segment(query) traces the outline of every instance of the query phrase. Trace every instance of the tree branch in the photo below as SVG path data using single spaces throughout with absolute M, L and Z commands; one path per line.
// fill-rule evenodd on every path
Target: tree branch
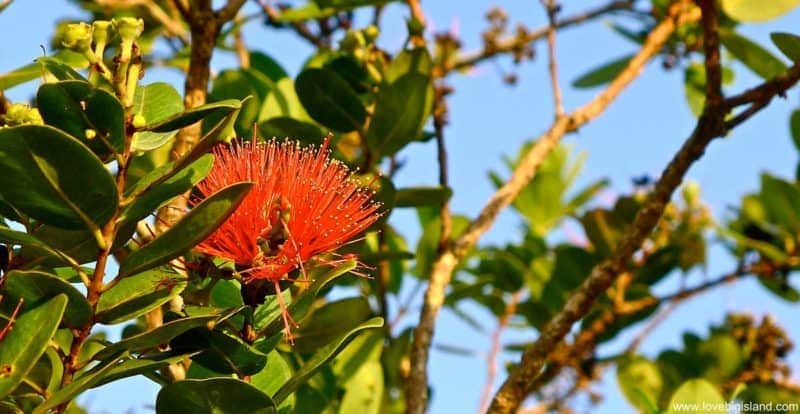
M 573 131 L 600 115 L 608 106 L 638 75 L 649 60 L 657 54 L 678 25 L 685 21 L 694 21 L 700 17 L 697 9 L 686 10 L 683 6 L 675 6 L 670 9 L 670 15 L 652 30 L 637 54 L 603 92 L 586 105 L 565 116 L 557 118 L 553 125 L 542 135 L 531 149 L 522 159 L 509 180 L 489 200 L 476 219 L 471 222 L 464 234 L 439 254 L 432 267 L 431 275 L 418 325 L 415 331 L 411 351 L 411 371 L 407 386 L 407 413 L 422 414 L 427 403 L 427 361 L 436 318 L 444 300 L 444 292 L 458 263 L 490 227 L 501 210 L 511 203 L 518 194 L 530 181 L 547 155 L 551 152 L 566 133 Z
M 216 12 L 216 16 L 219 24 L 221 25 L 233 19 L 244 4 L 246 0 L 229 0 L 223 8 Z
M 563 101 L 558 79 L 558 74 L 556 56 L 556 16 L 559 7 L 554 0 L 542 0 L 547 13 L 549 24 L 549 29 L 547 32 L 548 58 L 548 65 L 550 77 L 556 117 L 560 117 L 564 115 Z
M 490 412 L 497 413 L 511 413 L 517 408 L 528 393 L 529 384 L 538 377 L 547 358 L 576 322 L 588 312 L 598 296 L 607 289 L 624 269 L 625 265 L 657 223 L 674 191 L 691 165 L 702 156 L 709 143 L 726 132 L 724 121 L 727 105 L 722 101 L 719 71 L 718 37 L 716 33 L 716 11 L 711 1 L 701 1 L 705 34 L 706 68 L 710 85 L 707 90 L 706 105 L 694 131 L 668 165 L 642 208 L 638 213 L 632 226 L 611 257 L 596 266 L 585 281 L 569 298 L 564 308 L 543 328 L 539 337 L 523 354 L 521 364 L 509 377 L 495 396 Z
M 547 36 L 550 30 L 550 25 L 545 26 L 529 33 L 523 37 L 511 35 L 499 40 L 490 48 L 485 48 L 481 50 L 467 53 L 460 56 L 444 68 L 445 73 L 455 70 L 463 69 L 477 64 L 501 54 L 513 52 L 523 46 L 543 38 Z M 615 0 L 603 6 L 593 9 L 559 20 L 555 25 L 556 29 L 564 28 L 603 16 L 616 11 L 632 9 L 631 8 L 635 0 Z

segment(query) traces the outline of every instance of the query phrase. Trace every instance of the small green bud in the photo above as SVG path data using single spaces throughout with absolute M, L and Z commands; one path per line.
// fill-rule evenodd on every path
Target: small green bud
M 69 24 L 63 34 L 62 45 L 66 48 L 83 53 L 90 50 L 93 36 L 93 30 L 92 26 L 84 22 L 79 23 Z
M 682 191 L 682 195 L 687 206 L 695 206 L 699 203 L 700 199 L 700 194 L 701 190 L 699 184 L 694 181 L 688 181 L 683 187 Z
M 42 125 L 43 121 L 39 112 L 36 108 L 32 108 L 24 104 L 16 103 L 9 106 L 4 117 L 4 123 L 8 126 L 14 126 L 31 124 Z
M 112 22 L 123 43 L 131 43 L 138 39 L 138 38 L 142 33 L 144 29 L 144 24 L 143 19 L 131 17 L 123 17 L 118 19 L 114 19 Z
M 380 33 L 378 27 L 374 25 L 370 25 L 363 30 L 363 33 L 366 41 L 371 44 L 372 43 L 377 39 Z
M 352 52 L 353 51 L 363 47 L 367 44 L 363 33 L 359 31 L 348 31 L 340 42 L 340 46 L 343 50 Z
M 146 124 L 146 120 L 144 116 L 140 114 L 135 114 L 132 121 L 133 126 L 137 128 L 141 128 L 145 126 Z
M 425 27 L 424 23 L 417 19 L 412 17 L 407 21 L 407 25 L 408 31 L 410 36 L 422 36 L 424 32 Z
M 109 21 L 101 20 L 92 22 L 93 34 L 93 39 L 96 44 L 106 44 L 110 36 L 110 31 L 112 23 Z

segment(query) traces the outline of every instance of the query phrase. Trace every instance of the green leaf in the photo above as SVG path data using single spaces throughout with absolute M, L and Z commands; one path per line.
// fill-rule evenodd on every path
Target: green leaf
M 757 0 L 720 0 L 721 6 L 727 15 L 740 22 L 761 22 L 774 19 L 789 12 L 800 4 L 800 0 L 771 0 L 767 1 Z
M 93 360 L 103 360 L 112 356 L 122 351 L 134 352 L 138 352 L 154 348 L 167 343 L 172 339 L 181 334 L 191 329 L 206 326 L 210 329 L 213 325 L 230 317 L 241 310 L 241 308 L 234 308 L 234 309 L 222 311 L 215 310 L 210 313 L 182 318 L 171 321 L 161 326 L 142 333 L 137 335 L 131 336 L 121 341 L 109 345 L 93 356 Z
M 174 164 L 168 164 L 158 168 L 143 177 L 133 186 L 128 189 L 126 196 L 135 195 L 137 196 L 132 203 L 124 208 L 121 214 L 121 221 L 135 223 L 146 217 L 173 198 L 190 190 L 210 172 L 214 162 L 214 156 L 210 154 L 205 154 L 187 166 L 157 185 L 151 186 L 151 184 L 170 171 Z
M 292 369 L 278 351 L 272 351 L 267 356 L 267 360 L 266 367 L 258 373 L 251 377 L 251 384 L 266 394 L 271 396 L 277 392 L 283 384 L 291 378 L 293 373 Z M 278 412 L 283 413 L 290 413 L 294 412 L 295 402 L 295 396 L 291 394 L 278 408 Z
M 185 380 L 172 383 L 162 388 L 158 394 L 156 402 L 156 413 L 161 414 L 187 413 L 242 414 L 273 414 L 277 412 L 275 404 L 268 396 L 253 386 L 237 379 L 229 378 L 212 378 L 200 380 Z
M 4 301 L 8 300 L 15 304 L 21 298 L 27 306 L 35 307 L 61 294 L 67 295 L 68 302 L 64 316 L 64 325 L 74 328 L 82 327 L 90 321 L 92 316 L 92 309 L 83 294 L 69 283 L 54 275 L 39 271 L 28 271 L 12 270 L 5 277 L 2 289 Z
M 359 98 L 346 81 L 333 71 L 328 69 L 317 68 L 315 69 L 307 69 L 300 73 L 295 82 L 296 92 L 302 104 L 312 118 L 326 126 L 340 132 L 349 132 L 362 128 L 367 116 L 367 112 Z
M 62 258 L 64 254 L 54 249 L 42 241 L 33 236 L 26 233 L 13 230 L 0 226 L 0 242 L 12 245 L 18 245 L 34 247 L 40 249 L 50 255 L 61 258 Z M 62 259 L 66 264 L 67 260 Z
M 165 263 L 187 252 L 207 237 L 234 212 L 252 186 L 252 183 L 245 182 L 231 185 L 222 189 L 205 199 L 197 205 L 176 224 L 151 242 L 130 254 L 120 265 L 119 277 L 124 277 L 147 270 Z
M 123 361 L 104 373 L 101 378 L 92 385 L 92 389 L 114 381 L 125 378 L 138 375 L 146 375 L 154 372 L 168 365 L 178 363 L 192 356 L 193 354 L 178 353 L 173 351 L 158 353 L 137 358 L 127 359 Z
M 800 188 L 788 182 L 771 176 L 765 173 L 761 177 L 761 188 L 760 197 L 770 222 L 775 224 L 788 233 L 794 233 L 800 230 Z
M 355 260 L 348 260 L 332 268 L 324 267 L 315 267 L 309 271 L 308 278 L 313 281 L 310 286 L 294 299 L 287 309 L 290 315 L 296 320 L 302 320 L 305 316 L 316 298 L 324 288 L 336 279 L 353 270 L 357 264 Z M 264 317 L 259 321 L 258 325 L 265 326 L 261 332 L 261 336 L 269 338 L 278 333 L 283 329 L 283 322 L 280 317 L 280 312 L 275 311 L 266 313 L 272 320 Z
M 321 8 L 315 2 L 311 1 L 302 6 L 283 10 L 280 13 L 275 19 L 276 22 L 281 23 L 286 23 L 299 22 L 312 19 L 319 19 L 332 16 L 338 11 L 333 8 Z
M 377 414 L 381 413 L 384 389 L 383 370 L 380 361 L 369 361 L 361 366 L 353 378 L 348 381 L 338 412 L 342 414 L 354 413 L 371 414 Z
M 414 73 L 430 77 L 432 73 L 433 65 L 432 58 L 425 47 L 407 50 L 403 50 L 391 61 L 384 74 L 385 81 L 390 84 L 394 82 L 403 75 Z
M 191 358 L 195 362 L 210 370 L 223 374 L 235 374 L 242 376 L 255 374 L 262 370 L 267 361 L 266 355 L 238 338 L 216 330 L 211 331 L 201 328 L 196 328 L 180 335 L 170 342 L 170 348 L 182 352 L 188 352 L 201 351 Z
M 214 116 L 226 116 L 242 107 L 242 101 L 237 99 L 229 99 L 203 105 L 173 116 L 152 125 L 145 126 L 142 130 L 157 132 L 163 132 L 174 131 L 197 122 L 207 117 Z
M 24 258 L 26 268 L 63 266 L 65 259 L 64 255 L 68 256 L 78 263 L 88 263 L 97 260 L 98 250 L 95 235 L 87 230 L 68 230 L 43 224 L 32 229 L 32 235 L 51 248 L 61 253 L 54 255 L 49 251 L 33 246 L 26 246 L 20 251 L 20 256 Z
M 788 280 L 782 279 L 776 279 L 758 278 L 759 282 L 766 288 L 776 295 L 789 302 L 793 303 L 800 302 L 800 291 L 799 291 L 789 284 Z
M 782 61 L 756 43 L 730 30 L 720 31 L 720 39 L 723 46 L 737 59 L 756 74 L 767 80 L 771 79 L 783 73 L 789 69 Z
M 578 88 L 589 88 L 606 84 L 612 81 L 628 64 L 633 57 L 633 55 L 626 55 L 593 69 L 582 75 L 577 79 L 573 81 L 572 86 Z
M 94 87 L 85 81 L 70 80 L 42 85 L 37 92 L 37 105 L 43 119 L 47 124 L 58 128 L 77 138 L 101 157 L 106 158 L 112 151 L 122 153 L 125 137 L 125 129 L 124 111 L 122 105 L 114 95 L 102 89 Z
M 637 356 L 631 356 L 620 362 L 617 368 L 617 381 L 619 386 L 627 400 L 635 407 L 641 410 L 645 409 L 656 404 L 663 387 L 663 382 L 661 374 L 656 364 L 643 357 Z
M 258 125 L 259 136 L 264 139 L 277 138 L 289 138 L 306 143 L 321 144 L 326 134 L 316 125 L 289 117 L 275 117 L 263 122 Z
M 22 314 L 15 322 L 13 327 L 4 339 L 0 348 L 0 365 L 3 369 L 3 374 L 0 378 L 0 398 L 4 397 L 14 390 L 32 368 L 48 347 L 50 339 L 56 331 L 68 301 L 67 295 L 59 295 L 49 301 Z
M 101 227 L 113 216 L 118 200 L 117 190 L 113 179 L 100 160 L 77 140 L 52 127 L 35 125 L 25 125 L 0 129 L 0 196 L 7 201 L 13 201 L 13 206 L 22 212 L 42 222 L 64 228 L 85 228 L 95 230 Z
M 374 317 L 347 333 L 343 335 L 336 340 L 320 349 L 309 359 L 302 366 L 289 381 L 288 381 L 275 393 L 274 398 L 275 403 L 279 405 L 302 385 L 306 383 L 313 375 L 332 359 L 360 332 L 368 329 L 381 328 L 384 323 L 383 319 L 379 317 Z
M 250 51 L 250 67 L 255 70 L 263 74 L 273 81 L 276 82 L 283 78 L 289 77 L 287 73 L 280 65 L 280 64 L 271 57 L 261 52 L 256 52 Z
M 720 333 L 716 333 L 699 345 L 696 352 L 698 357 L 702 362 L 703 367 L 703 376 L 714 383 L 722 383 L 733 378 L 745 362 L 746 355 L 735 338 L 728 334 Z
M 366 138 L 371 148 L 383 155 L 389 155 L 393 154 L 418 137 L 431 110 L 433 102 L 433 92 L 431 78 L 428 76 L 412 73 L 401 76 L 395 81 L 382 87 L 376 99 L 375 112 L 370 123 Z
M 49 57 L 45 56 L 36 59 L 37 62 L 48 72 L 61 81 L 70 80 L 86 81 L 88 80 L 69 65 L 54 57 Z
M 300 101 L 295 89 L 295 84 L 292 78 L 285 77 L 276 82 L 275 87 L 267 95 L 262 104 L 258 119 L 261 121 L 279 117 L 290 117 L 305 122 L 314 122 L 308 114 Z
M 770 33 L 770 37 L 773 42 L 781 51 L 786 56 L 793 61 L 796 62 L 800 61 L 800 36 L 789 33 L 778 32 Z
M 331 366 L 338 383 L 345 384 L 358 373 L 359 369 L 366 363 L 373 361 L 380 361 L 383 352 L 384 342 L 384 332 L 378 330 L 374 330 L 358 336 L 332 361 Z M 401 361 L 397 361 L 398 367 Z
M 158 268 L 121 279 L 109 289 L 102 293 L 97 304 L 95 319 L 98 323 L 109 324 L 115 324 L 136 318 L 162 305 L 181 293 L 187 287 L 187 278 L 169 270 Z
M 359 7 L 368 6 L 380 5 L 388 3 L 395 0 L 313 0 L 321 7 L 326 7 L 334 8 L 339 11 L 345 11 L 350 9 Z
M 229 69 L 223 71 L 214 79 L 212 89 L 209 95 L 209 101 L 239 100 L 249 97 L 253 98 L 242 104 L 239 116 L 235 122 L 237 133 L 241 135 L 249 132 L 253 125 L 258 120 L 261 104 L 271 90 L 275 87 L 273 82 L 265 75 L 249 69 Z M 222 114 L 214 114 L 206 117 L 206 123 L 213 122 L 220 118 Z
M 667 414 L 726 414 L 729 412 L 725 408 L 725 401 L 722 396 L 712 384 L 706 380 L 700 379 L 691 379 L 682 384 L 673 395 L 669 403 Z
M 184 109 L 183 100 L 177 90 L 167 83 L 159 82 L 137 87 L 134 97 L 132 110 L 135 115 L 143 118 L 146 125 L 155 125 L 168 119 L 174 118 L 178 114 L 182 113 Z M 133 151 L 145 151 L 157 148 L 167 143 L 178 132 L 173 130 L 166 132 L 141 131 L 134 133 L 132 144 Z
M 366 299 L 362 297 L 355 297 L 328 303 L 314 310 L 303 319 L 298 321 L 300 328 L 294 332 L 294 348 L 297 352 L 304 353 L 312 352 L 324 346 L 355 327 L 372 316 L 372 312 Z
M 398 189 L 395 196 L 394 207 L 416 207 L 422 205 L 441 205 L 452 196 L 452 190 L 448 187 L 412 187 Z
M 122 352 L 99 364 L 88 371 L 78 376 L 70 383 L 53 394 L 42 404 L 38 406 L 33 410 L 33 414 L 43 414 L 63 403 L 69 402 L 81 393 L 86 390 L 93 387 L 101 381 L 105 375 L 115 367 L 122 356 Z
M 797 150 L 800 151 L 800 109 L 793 111 L 790 117 L 790 133 L 794 144 Z
M 37 61 L 7 73 L 0 74 L 0 90 L 5 90 L 17 85 L 42 77 L 51 66 L 44 66 Z M 67 65 L 74 68 L 86 68 L 89 62 L 81 54 L 68 50 L 60 50 L 47 59 L 53 59 L 62 62 Z

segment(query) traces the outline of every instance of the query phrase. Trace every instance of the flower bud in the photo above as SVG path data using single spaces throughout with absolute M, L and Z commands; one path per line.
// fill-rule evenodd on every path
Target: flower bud
M 363 47 L 367 44 L 363 33 L 359 31 L 348 31 L 340 42 L 340 46 L 342 50 L 349 51 L 353 51 Z
M 144 29 L 144 24 L 143 19 L 131 17 L 123 17 L 118 19 L 114 19 L 112 22 L 118 33 L 121 39 L 123 44 L 127 43 L 131 43 L 138 39 L 138 38 L 142 33 Z
M 380 33 L 378 27 L 374 25 L 369 25 L 371 26 L 366 27 L 363 31 L 364 36 L 367 43 L 373 43 L 378 37 Z
M 682 195 L 687 206 L 694 206 L 699 203 L 700 195 L 700 187 L 698 183 L 694 181 L 688 181 L 684 186 L 682 190 Z
M 135 114 L 132 121 L 133 126 L 137 128 L 141 128 L 145 126 L 146 124 L 146 120 L 144 116 L 140 114 Z
M 8 126 L 13 126 L 31 124 L 42 125 L 43 121 L 37 108 L 32 108 L 24 104 L 16 103 L 9 106 L 4 117 L 4 123 Z
M 92 22 L 93 34 L 93 39 L 96 44 L 101 44 L 105 45 L 110 37 L 110 31 L 112 23 L 110 21 L 101 20 Z
M 63 35 L 62 44 L 64 47 L 81 53 L 84 53 L 90 50 L 93 34 L 93 30 L 92 26 L 84 22 L 66 25 L 67 27 Z

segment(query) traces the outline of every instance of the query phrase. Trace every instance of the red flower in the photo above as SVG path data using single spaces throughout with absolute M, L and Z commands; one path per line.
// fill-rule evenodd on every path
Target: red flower
M 202 199 L 231 184 L 246 181 L 255 182 L 254 186 L 234 213 L 213 233 L 196 247 L 196 251 L 233 261 L 240 269 L 246 283 L 258 278 L 273 281 L 279 293 L 278 280 L 287 279 L 290 272 L 298 269 L 305 278 L 304 265 L 313 258 L 332 264 L 336 260 L 319 255 L 332 252 L 355 237 L 380 218 L 380 203 L 373 201 L 374 192 L 359 186 L 353 179 L 350 171 L 343 163 L 330 158 L 327 138 L 321 148 L 308 147 L 302 148 L 297 142 L 272 140 L 265 143 L 235 143 L 230 146 L 219 146 L 215 150 L 216 161 L 210 173 L 197 187 Z
M 256 183 L 236 211 L 211 235 L 195 248 L 200 252 L 230 260 L 242 268 L 245 278 L 281 280 L 288 274 L 321 253 L 330 253 L 359 234 L 378 219 L 380 204 L 372 200 L 373 192 L 358 185 L 351 177 L 351 173 L 345 165 L 329 157 L 328 140 L 319 148 L 301 148 L 297 142 L 272 140 L 266 143 L 236 143 L 231 146 L 219 146 L 215 150 L 216 161 L 210 173 L 197 187 L 203 199 L 226 186 L 243 181 L 251 181 Z

